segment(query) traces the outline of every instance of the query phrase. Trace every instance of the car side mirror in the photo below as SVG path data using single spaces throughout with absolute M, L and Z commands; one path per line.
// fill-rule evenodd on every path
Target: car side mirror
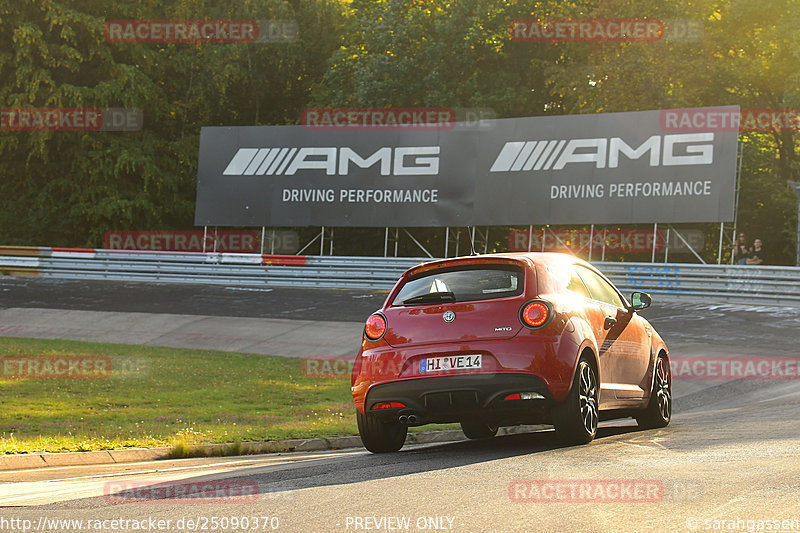
M 632 304 L 631 307 L 634 311 L 638 311 L 646 308 L 650 306 L 652 302 L 652 299 L 650 295 L 646 293 L 638 291 L 632 292 L 631 300 Z

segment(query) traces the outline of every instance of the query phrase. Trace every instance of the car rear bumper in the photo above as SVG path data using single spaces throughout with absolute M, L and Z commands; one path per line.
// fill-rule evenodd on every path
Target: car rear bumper
M 456 422 L 463 420 L 483 420 L 501 425 L 525 423 L 545 423 L 549 421 L 549 412 L 553 402 L 550 392 L 542 379 L 532 374 L 508 373 L 494 373 L 398 380 L 373 386 L 366 395 L 365 411 L 384 418 L 397 418 L 403 416 L 408 425 Z M 505 400 L 507 396 L 523 392 L 540 394 L 542 398 L 521 400 Z M 384 402 L 401 402 L 405 407 L 374 410 L 375 405 Z

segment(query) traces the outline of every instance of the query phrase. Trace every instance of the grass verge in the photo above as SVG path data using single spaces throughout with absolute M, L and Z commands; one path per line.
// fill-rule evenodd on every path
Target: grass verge
M 170 446 L 177 454 L 198 444 L 233 443 L 229 448 L 235 452 L 241 442 L 350 435 L 358 434 L 348 378 L 322 379 L 302 376 L 300 359 L 214 351 L 38 339 L 0 338 L 0 395 L 3 407 L 0 411 L 0 454 L 94 450 L 133 447 Z M 110 361 L 111 372 L 100 377 L 43 379 L 11 377 L 19 366 L 18 360 L 98 359 Z

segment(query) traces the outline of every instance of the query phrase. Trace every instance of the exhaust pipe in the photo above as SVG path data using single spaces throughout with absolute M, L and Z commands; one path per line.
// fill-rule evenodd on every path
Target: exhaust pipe
M 419 420 L 418 416 L 414 414 L 407 415 L 400 415 L 398 418 L 399 423 L 405 425 L 409 425 L 416 424 Z

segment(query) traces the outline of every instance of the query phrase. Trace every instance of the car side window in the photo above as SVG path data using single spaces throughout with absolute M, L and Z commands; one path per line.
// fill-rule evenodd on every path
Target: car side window
M 583 297 L 591 299 L 592 297 L 585 285 L 575 270 L 574 264 L 553 264 L 548 269 L 553 276 L 569 291 Z
M 580 265 L 576 265 L 576 269 L 592 296 L 595 300 L 622 308 L 625 308 L 625 305 L 618 293 L 610 284 L 595 272 L 587 268 Z
M 566 286 L 567 290 L 568 290 L 581 296 L 592 299 L 592 297 L 586 286 L 578 274 L 574 269 L 570 269 L 570 278 Z

